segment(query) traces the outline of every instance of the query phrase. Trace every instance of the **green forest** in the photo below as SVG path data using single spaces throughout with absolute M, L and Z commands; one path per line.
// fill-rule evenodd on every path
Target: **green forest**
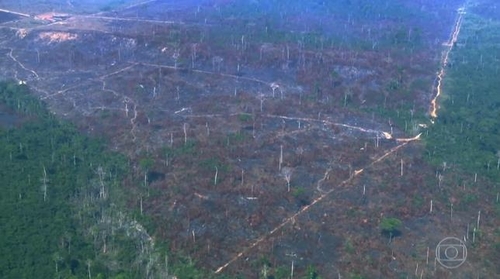
M 101 142 L 85 137 L 73 126 L 52 116 L 41 102 L 30 95 L 27 86 L 2 81 L 0 85 L 0 99 L 10 112 L 17 115 L 20 123 L 14 128 L 1 127 L 0 132 L 0 177 L 2 177 L 0 203 L 0 221 L 1 225 L 0 246 L 2 256 L 0 260 L 0 278 L 80 278 L 89 274 L 100 275 L 119 275 L 122 268 L 118 267 L 112 273 L 99 259 L 100 253 L 93 244 L 84 236 L 90 233 L 90 220 L 97 218 L 104 208 L 108 196 L 113 194 L 113 188 L 119 187 L 121 178 L 126 170 L 126 162 L 122 156 L 106 152 Z M 99 187 L 99 170 L 107 175 L 102 178 L 104 187 Z
M 446 163 L 450 166 L 456 166 L 472 175 L 476 174 L 481 177 L 486 177 L 495 181 L 500 181 L 500 93 L 499 65 L 500 49 L 500 23 L 486 18 L 480 15 L 481 11 L 476 9 L 466 15 L 462 28 L 459 39 L 450 55 L 450 60 L 447 66 L 443 90 L 445 95 L 440 98 L 440 112 L 435 125 L 432 125 L 426 138 L 428 158 L 436 165 L 442 165 Z

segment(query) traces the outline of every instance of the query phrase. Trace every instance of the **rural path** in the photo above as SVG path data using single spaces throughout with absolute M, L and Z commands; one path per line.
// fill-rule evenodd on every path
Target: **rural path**
M 10 10 L 2 9 L 0 9 L 0 12 L 8 13 L 20 16 L 27 17 L 32 17 L 28 14 L 22 13 Z
M 441 61 L 441 67 L 436 77 L 437 83 L 435 90 L 436 90 L 436 94 L 431 101 L 431 105 L 430 116 L 432 117 L 431 122 L 433 123 L 435 118 L 437 118 L 438 114 L 437 115 L 439 107 L 438 108 L 437 100 L 442 93 L 442 82 L 445 74 L 445 70 L 447 65 L 449 61 L 449 56 L 454 46 L 457 41 L 461 28 L 463 22 L 463 18 L 466 13 L 466 7 L 465 5 L 458 9 L 457 17 L 449 40 L 445 45 L 447 46 Z

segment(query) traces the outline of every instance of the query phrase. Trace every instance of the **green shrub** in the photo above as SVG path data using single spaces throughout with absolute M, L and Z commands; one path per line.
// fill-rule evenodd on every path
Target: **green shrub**
M 380 226 L 382 234 L 391 237 L 397 236 L 401 234 L 400 230 L 399 232 L 399 227 L 400 227 L 402 223 L 400 219 L 394 218 L 386 218 L 384 217 L 381 221 Z

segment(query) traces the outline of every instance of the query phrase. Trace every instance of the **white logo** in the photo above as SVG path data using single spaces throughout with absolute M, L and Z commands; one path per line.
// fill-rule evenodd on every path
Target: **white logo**
M 444 267 L 450 269 L 456 268 L 463 264 L 466 260 L 467 256 L 467 249 L 465 243 L 461 240 L 457 238 L 453 237 L 446 237 L 437 244 L 436 251 L 436 258 L 439 263 Z

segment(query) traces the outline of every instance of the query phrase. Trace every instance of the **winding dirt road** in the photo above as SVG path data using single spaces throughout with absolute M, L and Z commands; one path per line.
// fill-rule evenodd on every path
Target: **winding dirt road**
M 456 19 L 454 27 L 449 40 L 446 45 L 447 47 L 444 53 L 443 57 L 441 61 L 441 68 L 436 77 L 437 83 L 435 90 L 436 90 L 436 96 L 431 100 L 431 104 L 430 115 L 432 117 L 431 122 L 434 122 L 434 119 L 438 117 L 438 112 L 439 106 L 438 108 L 437 100 L 442 93 L 442 82 L 445 74 L 445 70 L 447 65 L 449 61 L 449 55 L 453 48 L 455 43 L 456 43 L 460 32 L 463 20 L 463 16 L 466 14 L 465 9 L 466 9 L 465 5 L 458 9 L 457 19 Z

